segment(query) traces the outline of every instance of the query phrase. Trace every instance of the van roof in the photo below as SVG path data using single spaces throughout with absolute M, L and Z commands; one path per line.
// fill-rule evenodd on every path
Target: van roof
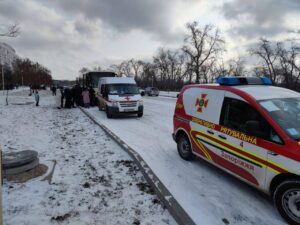
M 220 89 L 229 91 L 232 90 L 237 89 L 253 97 L 254 99 L 259 100 L 263 100 L 281 98 L 300 98 L 300 93 L 293 91 L 289 89 L 279 87 L 268 85 L 243 85 L 229 86 L 225 86 L 214 83 L 212 84 L 197 84 L 187 85 L 190 87 L 197 87 L 206 88 L 210 89 L 210 87 L 214 89 Z
M 237 86 L 233 87 L 236 88 L 240 90 L 245 92 L 253 97 L 257 100 L 262 100 L 278 98 L 299 98 L 300 96 L 300 94 L 297 92 L 293 91 L 289 89 L 274 86 L 254 85 L 243 85 L 239 86 Z
M 119 83 L 126 84 L 124 83 L 132 84 L 136 84 L 135 80 L 133 79 L 135 78 L 127 77 L 104 77 L 99 79 L 104 80 L 105 80 L 105 83 L 108 84 L 115 84 Z

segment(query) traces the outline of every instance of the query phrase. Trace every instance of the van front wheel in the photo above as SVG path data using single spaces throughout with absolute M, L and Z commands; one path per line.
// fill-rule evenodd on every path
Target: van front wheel
M 274 202 L 276 207 L 278 211 L 281 215 L 289 224 L 294 225 L 299 225 L 300 223 L 300 181 L 298 180 L 289 180 L 282 182 L 276 189 L 273 196 Z
M 191 144 L 188 138 L 185 134 L 180 134 L 180 135 L 177 139 L 177 146 L 178 152 L 181 158 L 183 158 L 185 160 L 191 160 L 195 157 L 194 156 L 192 152 Z

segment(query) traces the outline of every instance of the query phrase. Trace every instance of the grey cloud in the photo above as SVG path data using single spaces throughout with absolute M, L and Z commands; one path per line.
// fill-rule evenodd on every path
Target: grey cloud
M 137 50 L 125 47 L 130 40 L 126 38 L 133 34 L 141 35 L 141 40 L 138 51 L 145 46 L 149 40 L 148 52 L 151 52 L 150 48 L 155 48 L 159 45 L 169 45 L 181 43 L 183 39 L 183 32 L 177 30 L 172 26 L 176 17 L 175 12 L 179 2 L 183 3 L 191 7 L 201 0 L 175 0 L 171 1 L 153 0 L 47 0 L 40 1 L 35 0 L 0 0 L 0 24 L 11 24 L 15 22 L 19 22 L 21 27 L 21 33 L 19 37 L 11 39 L 2 38 L 0 40 L 12 45 L 21 56 L 39 60 L 55 72 L 65 71 L 69 74 L 68 68 L 74 67 L 72 74 L 76 74 L 77 70 L 86 63 L 98 57 L 105 63 L 105 57 L 114 57 L 112 56 L 106 56 L 103 49 L 95 49 L 105 43 L 119 54 L 114 45 L 114 39 L 121 48 L 120 55 L 127 55 L 121 51 L 129 52 Z M 135 40 L 139 40 L 139 36 L 134 36 Z
M 158 36 L 168 39 L 172 39 L 173 34 L 170 30 L 170 26 L 175 15 L 172 15 L 172 5 L 170 2 L 158 0 L 142 0 L 144 1 L 136 0 L 88 0 L 84 1 L 78 0 L 66 0 L 62 1 L 56 0 L 54 4 L 59 9 L 72 15 L 77 14 L 82 14 L 86 19 L 93 20 L 100 19 L 107 27 L 111 27 L 120 32 L 128 32 L 135 29 L 141 30 L 149 33 L 153 33 Z M 187 0 L 191 5 L 193 0 L 192 0 Z
M 237 26 L 233 27 L 232 31 L 235 35 L 237 34 L 248 37 L 266 36 L 270 36 L 282 33 L 288 32 L 289 24 L 285 23 L 285 19 L 289 12 L 300 12 L 300 1 L 298 0 L 243 0 L 235 0 L 223 4 L 221 10 L 226 19 L 232 20 L 238 22 Z M 251 21 L 243 21 L 244 16 Z

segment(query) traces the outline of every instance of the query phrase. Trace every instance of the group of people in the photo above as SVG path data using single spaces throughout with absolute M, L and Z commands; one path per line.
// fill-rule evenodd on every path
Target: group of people
M 71 88 L 66 87 L 62 87 L 60 88 L 61 98 L 61 103 L 60 108 L 72 108 L 76 106 L 80 106 L 88 108 L 95 105 L 95 92 L 93 88 L 91 86 L 90 88 L 84 87 L 83 88 L 78 84 L 77 84 Z

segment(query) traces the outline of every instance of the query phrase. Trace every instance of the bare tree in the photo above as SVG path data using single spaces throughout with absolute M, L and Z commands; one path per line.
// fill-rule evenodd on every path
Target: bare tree
M 82 67 L 79 71 L 80 74 L 83 74 L 90 71 L 88 68 L 84 67 Z
M 280 71 L 284 78 L 284 83 L 285 83 L 287 87 L 292 88 L 298 83 L 300 76 L 300 68 L 299 61 L 300 47 L 297 46 L 293 43 L 291 43 L 291 47 L 287 49 L 288 48 L 285 48 L 283 43 L 278 43 L 277 46 L 277 50 L 280 66 Z
M 224 40 L 221 38 L 219 30 L 214 28 L 212 25 L 207 25 L 201 29 L 196 21 L 195 22 L 187 24 L 187 28 L 190 34 L 184 40 L 185 44 L 182 48 L 183 52 L 185 52 L 189 58 L 191 70 L 196 76 L 195 82 L 199 83 L 201 79 L 204 82 L 208 82 L 208 78 L 202 73 L 202 69 L 207 68 L 207 66 L 211 65 L 212 61 L 215 61 L 218 56 L 218 54 L 224 50 Z
M 231 58 L 228 62 L 229 69 L 228 67 L 228 74 L 230 75 L 237 76 L 241 76 L 245 75 L 245 62 L 241 57 L 237 57 L 239 58 L 232 59 Z
M 140 60 L 131 59 L 130 61 L 129 59 L 129 63 L 130 63 L 134 73 L 134 76 L 137 77 L 142 73 L 143 69 L 143 62 Z
M 119 64 L 114 64 L 110 66 L 110 69 L 114 71 L 117 75 L 121 77 L 124 76 L 130 76 L 131 74 L 131 69 L 129 61 L 125 61 L 127 60 L 124 61 Z
M 131 65 L 130 60 L 124 60 L 120 65 L 121 70 L 123 75 L 125 75 L 127 77 L 133 76 L 132 69 L 132 63 Z
M 97 72 L 101 72 L 102 70 L 101 66 L 94 66 L 93 69 L 93 71 Z
M 253 55 L 256 55 L 260 57 L 268 70 L 268 74 L 270 78 L 273 82 L 276 82 L 277 75 L 277 71 L 275 67 L 276 61 L 278 57 L 277 51 L 275 48 L 271 46 L 271 44 L 268 40 L 261 38 L 258 47 L 254 49 L 250 49 L 250 53 Z
M 260 77 L 266 76 L 267 73 L 268 75 L 268 69 L 266 67 L 262 66 L 255 66 L 253 69 L 253 74 L 254 72 L 255 76 Z
M 19 23 L 18 25 L 17 23 L 12 25 L 11 25 L 7 27 L 3 26 L 4 28 L 3 27 L 0 31 L 0 36 L 5 37 L 17 37 L 20 33 Z
M 153 57 L 153 61 L 160 79 L 159 80 L 160 87 L 164 89 L 172 89 L 176 88 L 178 82 L 182 82 L 183 78 L 186 74 L 185 73 L 185 66 L 184 68 L 185 59 L 184 55 L 178 50 L 166 50 L 162 48 L 160 48 L 157 55 Z

